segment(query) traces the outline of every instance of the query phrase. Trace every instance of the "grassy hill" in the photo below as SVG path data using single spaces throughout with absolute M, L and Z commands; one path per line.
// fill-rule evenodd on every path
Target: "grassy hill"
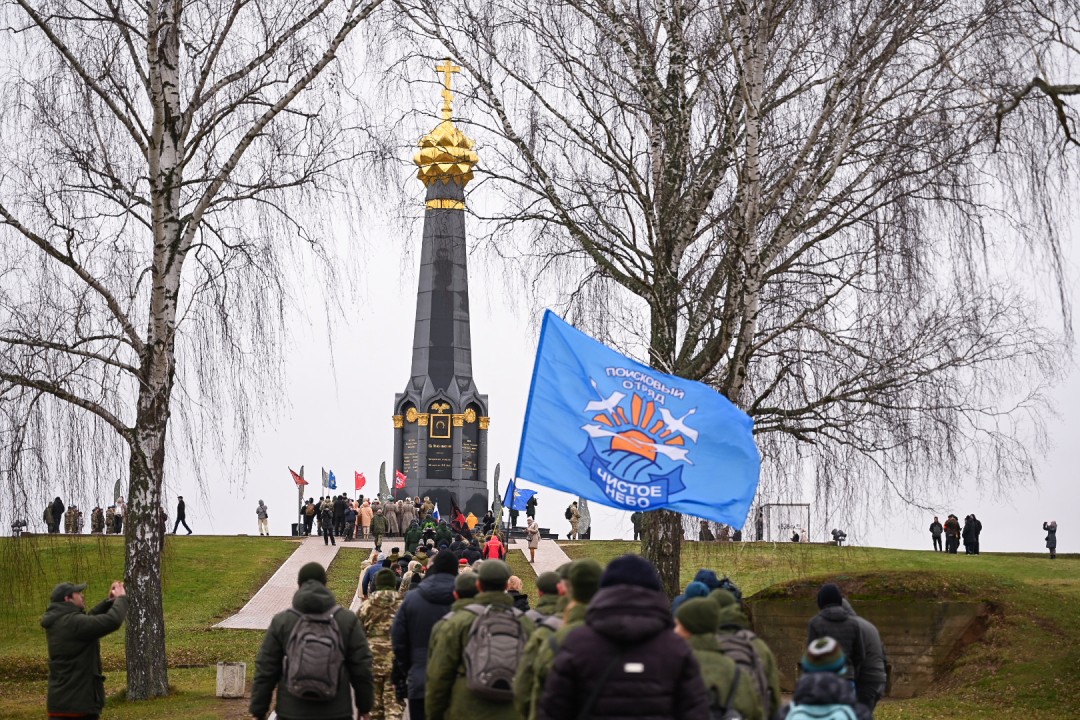
M 820 582 L 834 578 L 863 598 L 882 596 L 986 599 L 1000 609 L 984 639 L 971 647 L 924 697 L 879 705 L 878 719 L 1060 718 L 1080 704 L 1080 556 L 1063 556 L 1051 563 L 1045 555 L 1016 554 L 946 555 L 923 552 L 785 544 L 686 544 L 683 551 L 684 585 L 701 566 L 731 576 L 748 595 L 812 593 Z M 296 546 L 287 539 L 248 537 L 169 537 L 163 565 L 167 639 L 172 695 L 150 703 L 124 703 L 124 652 L 122 631 L 103 641 L 110 718 L 246 718 L 246 700 L 222 701 L 214 698 L 215 666 L 218 661 L 245 661 L 252 664 L 263 634 L 257 631 L 215 630 L 212 626 L 241 607 Z M 121 538 L 50 536 L 0 540 L 0 715 L 15 720 L 43 716 L 47 659 L 43 632 L 38 624 L 51 588 L 61 580 L 89 581 L 88 602 L 98 602 L 123 569 Z M 342 551 L 329 570 L 330 585 L 343 604 L 349 604 L 364 552 Z M 570 557 L 594 557 L 603 563 L 638 548 L 633 542 L 560 543 Z M 511 555 L 512 568 L 531 585 L 532 568 L 519 552 Z
M 896 597 L 987 600 L 998 609 L 983 640 L 969 647 L 949 673 L 939 679 L 927 694 L 911 700 L 882 703 L 875 718 L 965 719 L 998 718 L 1061 718 L 1080 704 L 1080 555 L 1062 556 L 1051 563 L 1046 554 L 1017 554 L 947 555 L 942 553 L 781 543 L 686 543 L 682 555 L 683 587 L 700 567 L 711 568 L 734 579 L 747 596 L 804 594 L 812 598 L 821 583 L 833 579 L 862 599 Z M 559 543 L 571 558 L 591 556 L 603 563 L 638 546 L 629 542 Z

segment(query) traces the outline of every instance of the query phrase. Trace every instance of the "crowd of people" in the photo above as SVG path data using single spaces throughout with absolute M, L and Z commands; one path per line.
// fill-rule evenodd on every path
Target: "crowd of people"
M 624 555 L 603 567 L 593 559 L 578 559 L 535 578 L 535 607 L 500 554 L 474 558 L 468 550 L 419 545 L 414 554 L 395 546 L 386 556 L 375 550 L 361 574 L 361 606 L 355 614 L 339 607 L 326 586 L 325 570 L 315 562 L 300 570 L 292 609 L 275 616 L 258 654 L 249 710 L 254 719 L 268 717 L 276 692 L 276 713 L 283 719 L 351 717 L 351 701 L 363 718 L 396 720 L 407 710 L 410 720 L 561 720 L 568 718 L 738 718 L 753 720 L 816 718 L 870 718 L 885 689 L 890 665 L 875 626 L 858 615 L 836 585 L 826 583 L 816 595 L 820 612 L 808 621 L 808 646 L 800 664 L 802 674 L 790 703 L 783 702 L 776 658 L 764 640 L 753 633 L 736 584 L 704 569 L 674 602 L 665 594 L 656 568 L 638 555 Z M 299 663 L 283 659 L 304 656 L 303 638 L 321 633 L 306 626 L 309 618 L 334 623 L 332 634 L 342 649 L 328 676 L 322 659 L 321 688 Z
M 47 504 L 41 516 L 49 534 L 60 533 L 61 522 L 64 534 L 83 534 L 85 527 L 84 512 L 75 503 L 67 507 L 59 496 Z M 124 518 L 127 508 L 122 495 L 115 503 L 104 509 L 97 505 L 90 512 L 90 526 L 91 534 L 122 534 Z
M 982 524 L 973 513 L 965 517 L 962 527 L 956 515 L 950 513 L 943 525 L 935 515 L 929 529 L 932 537 L 934 551 L 956 554 L 962 541 L 965 549 L 965 554 L 979 555 L 979 539 L 982 529 Z M 943 551 L 942 547 L 942 535 L 946 537 Z

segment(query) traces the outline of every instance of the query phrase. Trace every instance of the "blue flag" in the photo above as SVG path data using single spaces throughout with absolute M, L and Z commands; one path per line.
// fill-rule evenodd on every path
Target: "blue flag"
M 337 488 L 336 478 L 332 470 L 329 472 L 328 487 L 332 490 L 336 490 Z
M 438 523 L 441 519 L 438 507 L 435 506 L 431 514 L 431 519 Z
M 503 501 L 503 505 L 508 508 L 517 511 L 526 511 L 529 499 L 536 494 L 536 490 L 522 489 L 518 489 L 516 479 L 512 479 L 508 487 Z
M 744 523 L 758 485 L 761 459 L 753 438 L 751 418 L 715 390 L 703 384 L 664 374 L 611 350 L 547 310 L 543 321 L 515 476 L 619 509 L 646 511 L 665 508 L 739 527 Z

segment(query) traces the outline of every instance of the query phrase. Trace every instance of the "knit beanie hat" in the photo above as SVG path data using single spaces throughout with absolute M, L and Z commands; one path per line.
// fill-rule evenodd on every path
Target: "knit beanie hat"
M 536 581 L 536 587 L 538 591 L 544 594 L 557 594 L 558 590 L 558 584 L 561 579 L 558 573 L 551 571 L 540 573 Z
M 570 584 L 570 593 L 572 598 L 579 603 L 589 603 L 599 588 L 599 584 L 603 569 L 598 562 L 590 558 L 584 558 L 572 562 L 568 574 L 568 580 Z
M 720 581 L 716 574 L 713 570 L 705 569 L 700 569 L 695 575 L 693 579 L 696 582 L 704 583 L 710 590 L 714 590 L 720 588 Z
M 306 564 L 300 569 L 297 580 L 298 585 L 302 585 L 308 580 L 315 580 L 324 585 L 328 582 L 325 570 L 321 564 L 313 561 Z
M 375 573 L 374 582 L 376 591 L 389 589 L 391 590 L 396 589 L 399 583 L 396 574 L 392 569 L 384 568 Z
M 491 585 L 504 584 L 511 578 L 512 573 L 508 565 L 502 560 L 494 559 L 489 558 L 483 562 L 477 573 L 479 580 L 484 583 Z
M 693 581 L 687 585 L 684 594 L 685 598 L 688 600 L 692 598 L 704 598 L 708 597 L 710 590 L 709 586 L 702 582 L 698 581 Z
M 436 555 L 431 562 L 428 570 L 429 574 L 444 574 L 457 575 L 459 567 L 457 558 L 452 553 L 444 552 Z
M 722 588 L 718 588 L 710 593 L 708 597 L 716 603 L 717 603 L 720 608 L 725 608 L 737 604 L 737 600 L 733 594 L 727 590 Z
M 845 655 L 840 645 L 834 638 L 826 636 L 815 640 L 810 643 L 800 662 L 803 671 L 808 673 L 825 672 L 832 672 L 842 674 L 845 669 Z
M 688 632 L 695 635 L 715 633 L 719 626 L 720 607 L 716 603 L 705 597 L 696 597 L 684 601 L 679 607 L 676 613 L 676 618 Z
M 607 567 L 600 579 L 600 588 L 618 585 L 633 585 L 659 591 L 663 591 L 663 586 L 656 570 L 653 565 L 639 555 L 627 554 L 612 560 Z
M 841 604 L 843 599 L 842 593 L 839 587 L 833 583 L 825 583 L 820 589 L 817 596 L 817 603 L 820 610 L 828 606 Z

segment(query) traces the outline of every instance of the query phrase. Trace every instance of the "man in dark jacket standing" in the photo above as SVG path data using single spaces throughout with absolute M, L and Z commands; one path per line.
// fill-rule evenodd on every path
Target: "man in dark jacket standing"
M 175 535 L 179 526 L 183 523 L 188 535 L 193 534 L 186 522 L 186 505 L 183 496 L 178 496 L 177 514 L 174 526 L 173 534 Z
M 118 629 L 127 614 L 126 592 L 123 583 L 117 581 L 112 584 L 107 599 L 86 613 L 84 592 L 87 584 L 61 583 L 54 588 L 50 597 L 50 604 L 40 622 L 46 632 L 49 660 L 47 711 L 50 716 L 97 718 L 105 704 L 105 694 L 100 655 L 100 638 Z
M 432 627 L 449 611 L 454 599 L 454 585 L 459 566 L 457 558 L 451 552 L 440 552 L 434 558 L 423 581 L 415 592 L 409 592 L 395 616 L 391 629 L 391 639 L 396 663 L 407 669 L 408 707 L 410 720 L 426 720 L 424 697 L 425 695 L 428 648 Z
M 930 526 L 929 530 L 932 536 L 933 546 L 934 550 L 938 552 L 942 552 L 942 543 L 941 538 L 943 531 L 943 527 L 936 515 Z
M 283 660 L 292 633 L 302 613 L 325 614 L 337 605 L 336 599 L 326 586 L 326 571 L 318 562 L 311 562 L 302 567 L 298 575 L 299 588 L 293 597 L 292 609 L 275 614 L 257 656 L 249 710 L 252 717 L 261 720 L 268 715 L 273 694 L 277 686 L 276 715 L 282 720 L 353 720 L 353 706 L 362 715 L 372 710 L 374 695 L 372 668 L 372 655 L 362 626 L 357 615 L 345 608 L 337 607 L 333 617 L 337 624 L 343 645 L 344 660 L 339 674 L 336 697 L 322 702 L 299 698 L 289 692 L 283 679 Z
M 560 646 L 540 697 L 538 716 L 539 720 L 557 720 L 586 716 L 594 719 L 646 717 L 694 720 L 709 717 L 709 699 L 698 664 L 689 645 L 674 633 L 670 604 L 655 568 L 640 556 L 626 555 L 612 561 L 601 576 L 599 590 L 592 599 L 585 614 L 585 625 L 570 632 Z
M 832 583 L 826 583 L 820 588 L 817 598 L 819 613 L 810 620 L 808 626 L 808 645 L 819 638 L 832 637 L 838 642 L 844 653 L 847 670 L 846 675 L 854 680 L 858 692 L 858 680 L 866 655 L 862 630 L 856 618 L 845 610 L 842 604 L 844 599 L 840 588 Z

